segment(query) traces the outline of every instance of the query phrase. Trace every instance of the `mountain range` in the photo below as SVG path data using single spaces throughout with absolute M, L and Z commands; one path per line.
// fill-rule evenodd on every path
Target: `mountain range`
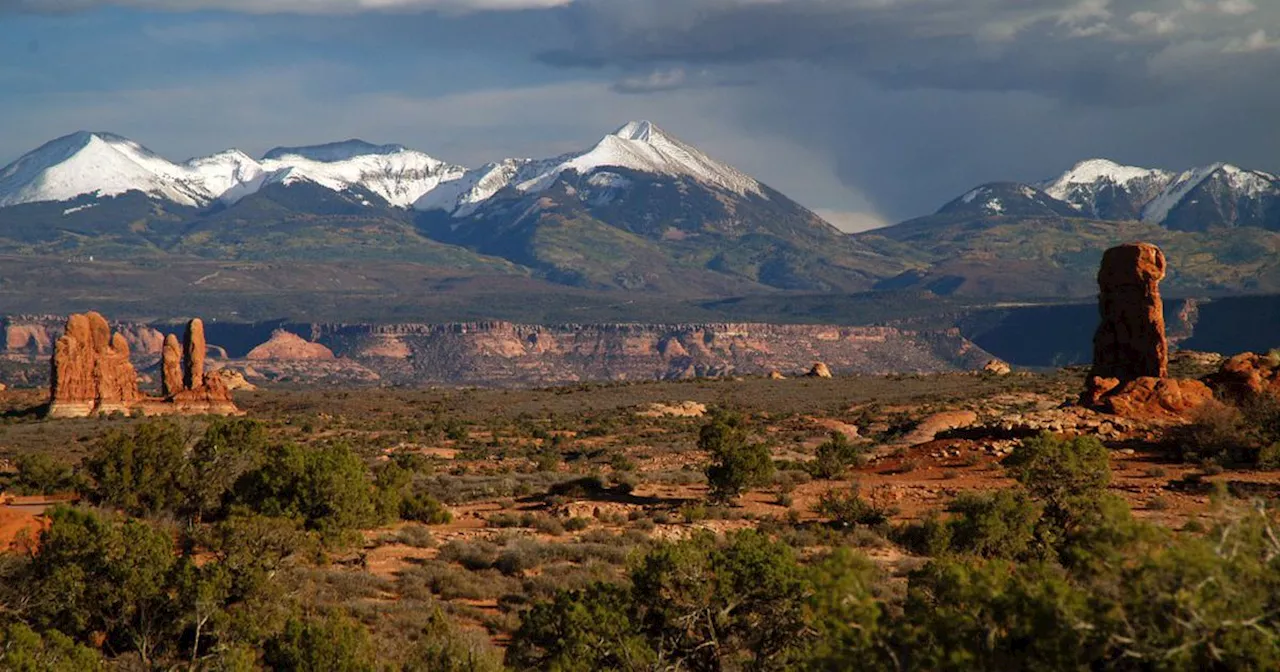
M 317 146 L 276 148 L 257 160 L 235 150 L 174 164 L 135 142 L 109 133 L 78 133 L 47 143 L 0 171 L 0 252 L 93 256 L 100 258 L 178 255 L 231 260 L 279 260 L 390 259 L 489 272 L 524 274 L 580 287 L 638 289 L 720 295 L 774 289 L 845 291 L 865 289 L 896 266 L 776 191 L 645 121 L 629 122 L 588 149 L 547 159 L 508 159 L 469 170 L 398 145 L 376 145 L 356 140 Z
M 1280 177 L 1260 171 L 1243 169 L 1229 164 L 1220 163 L 1176 173 L 1170 171 L 1121 165 L 1105 159 L 1092 159 L 1081 162 L 1059 177 L 1036 183 L 992 183 L 979 186 L 944 206 L 937 214 L 963 214 L 983 216 L 1049 216 L 1082 218 L 1103 221 L 1139 221 L 1177 231 L 1203 231 L 1216 228 L 1245 226 L 1273 230 L 1280 229 Z
M 279 147 L 256 159 L 235 149 L 177 164 L 118 134 L 79 132 L 47 143 L 0 170 L 0 256 L 28 261 L 125 263 L 135 275 L 209 263 L 229 276 L 247 273 L 233 291 L 249 291 L 278 316 L 293 306 L 262 297 L 274 289 L 254 264 L 342 264 L 359 280 L 384 269 L 417 267 L 453 277 L 485 278 L 525 295 L 544 294 L 553 287 L 684 301 L 770 294 L 887 292 L 910 296 L 956 296 L 966 300 L 1051 299 L 1090 296 L 1098 255 L 1109 245 L 1141 237 L 1165 246 L 1174 270 L 1167 285 L 1176 293 L 1203 295 L 1280 290 L 1280 177 L 1223 163 L 1181 172 L 1125 166 L 1103 159 L 1085 160 L 1054 179 L 990 183 L 973 188 L 930 215 L 869 232 L 847 236 L 777 191 L 644 120 L 626 124 L 585 150 L 544 159 L 512 158 L 469 169 L 408 148 L 354 140 L 307 147 Z M 47 290 L 85 296 L 86 273 L 66 273 L 68 286 Z M 378 291 L 401 295 L 406 284 L 402 273 Z M 781 299 L 778 310 L 788 314 L 804 303 Z M 17 279 L 0 277 L 0 301 L 7 286 L 23 286 Z M 320 288 L 316 292 L 349 292 L 350 287 Z M 144 294 L 161 287 L 139 282 Z

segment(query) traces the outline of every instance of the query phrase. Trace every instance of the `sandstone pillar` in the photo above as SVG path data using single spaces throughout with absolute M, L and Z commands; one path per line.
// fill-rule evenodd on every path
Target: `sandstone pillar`
M 161 369 L 161 385 L 163 397 L 172 398 L 184 389 L 184 380 L 182 347 L 174 334 L 169 334 L 165 337 L 162 348 Z
M 1160 248 L 1146 243 L 1132 243 L 1110 249 L 1105 253 L 1098 276 L 1101 322 L 1094 338 L 1092 377 L 1115 379 L 1123 382 L 1145 377 L 1164 378 L 1168 376 L 1168 354 L 1162 303 L 1158 285 L 1166 273 L 1166 260 Z
M 184 387 L 188 390 L 202 388 L 205 383 L 204 369 L 206 352 L 207 349 L 202 319 L 196 318 L 190 321 L 186 328 L 184 340 L 183 381 Z

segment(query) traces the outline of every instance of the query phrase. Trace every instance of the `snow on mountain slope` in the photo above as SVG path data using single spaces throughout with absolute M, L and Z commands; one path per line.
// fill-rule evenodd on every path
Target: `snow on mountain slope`
M 1038 185 L 1047 194 L 1066 203 L 1086 217 L 1109 220 L 1136 219 L 1146 203 L 1159 194 L 1173 180 L 1174 175 L 1166 171 L 1122 165 L 1105 159 L 1089 159 L 1078 164 L 1058 178 Z
M 1142 213 L 1143 222 L 1162 224 L 1169 219 L 1171 213 L 1182 204 L 1196 189 L 1215 187 L 1225 201 L 1237 201 L 1280 193 L 1280 179 L 1267 173 L 1242 169 L 1229 164 L 1220 163 L 1187 171 L 1181 174 L 1158 196 L 1146 205 Z
M 459 217 L 470 215 L 485 200 L 504 188 L 511 187 L 523 193 L 534 193 L 546 190 L 565 172 L 572 170 L 584 175 L 601 168 L 622 168 L 646 173 L 691 178 L 704 184 L 743 196 L 752 195 L 768 198 L 759 182 L 732 167 L 714 160 L 699 150 L 669 135 L 649 121 L 634 121 L 609 134 L 589 150 L 544 160 L 510 159 L 470 171 L 453 183 L 446 183 L 417 202 L 414 207 L 420 210 L 445 210 Z
M 50 142 L 24 156 L 0 171 L 0 207 L 43 201 L 64 201 L 83 195 L 114 196 L 133 190 L 184 205 L 196 206 L 208 203 L 209 195 L 184 167 L 174 164 L 126 138 L 106 133 L 79 132 Z
M 309 180 L 338 192 L 358 185 L 383 197 L 391 204 L 408 208 L 443 182 L 460 178 L 467 172 L 465 168 L 445 163 L 425 154 L 396 145 L 375 146 L 358 140 L 314 147 L 292 148 L 279 148 L 267 153 L 261 165 L 268 174 L 267 182 L 288 185 L 300 179 Z
M 109 133 L 78 132 L 45 144 L 0 171 L 0 207 L 33 202 L 70 200 L 84 195 L 113 196 L 133 190 L 186 206 L 203 207 L 218 201 L 231 204 L 269 184 L 306 180 L 340 192 L 357 185 L 381 196 L 393 205 L 408 207 L 442 182 L 462 177 L 466 170 L 398 145 L 375 145 L 357 140 L 312 147 L 276 148 L 259 161 L 235 149 L 177 164 L 166 160 L 135 142 Z
M 198 185 L 210 201 L 216 199 L 228 203 L 233 203 L 241 198 L 258 190 L 267 178 L 267 173 L 261 164 L 239 150 L 230 150 L 207 157 L 191 159 L 183 165 L 187 172 L 187 177 L 193 184 Z

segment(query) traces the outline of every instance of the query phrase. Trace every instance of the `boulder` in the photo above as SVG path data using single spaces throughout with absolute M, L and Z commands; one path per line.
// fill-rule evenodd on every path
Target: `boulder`
M 1202 407 L 1214 400 L 1213 391 L 1202 381 L 1168 378 L 1143 377 L 1134 380 L 1121 383 L 1107 391 L 1098 401 L 1098 409 L 1126 419 L 1157 422 L 1186 420 Z
M 936 413 L 921 420 L 913 430 L 896 443 L 914 446 L 935 440 L 938 434 L 946 431 L 973 426 L 978 423 L 979 417 L 976 412 L 967 410 L 959 410 Z
M 983 368 L 982 372 L 998 376 L 1005 376 L 1012 373 L 1012 367 L 1007 363 L 998 359 L 993 359 L 986 363 Z
M 1280 397 L 1280 356 L 1268 354 L 1243 353 L 1226 360 L 1217 372 L 1207 377 L 1206 382 L 1228 399 L 1239 402 L 1265 394 Z
M 806 376 L 813 378 L 822 378 L 829 379 L 833 377 L 829 368 L 824 362 L 815 362 Z
M 208 375 L 218 378 L 225 387 L 230 391 L 256 391 L 258 388 L 247 380 L 242 372 L 230 369 L 224 368 L 212 372 Z
M 651 403 L 643 410 L 637 413 L 638 416 L 655 418 L 666 417 L 686 417 L 693 418 L 702 417 L 708 412 L 705 404 L 692 401 L 673 403 Z

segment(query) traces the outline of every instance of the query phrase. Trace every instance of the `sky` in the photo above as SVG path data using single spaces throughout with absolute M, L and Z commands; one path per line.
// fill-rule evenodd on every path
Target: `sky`
M 407 145 L 444 160 L 471 166 L 510 156 L 543 157 L 587 147 L 631 119 L 645 119 L 760 179 L 849 231 L 925 215 L 981 182 L 1045 180 L 1092 156 L 1175 171 L 1220 161 L 1280 173 L 1280 0 L 0 0 L 0 165 L 58 136 L 80 130 L 118 132 L 176 161 L 233 147 L 258 155 L 275 146 L 314 144 L 350 138 Z

